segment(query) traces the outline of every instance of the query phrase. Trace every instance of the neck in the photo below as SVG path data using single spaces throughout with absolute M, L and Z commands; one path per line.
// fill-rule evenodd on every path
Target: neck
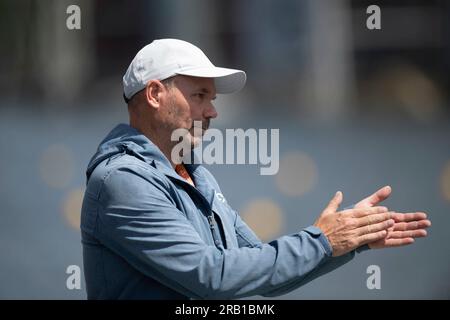
M 176 143 L 170 140 L 170 136 L 157 130 L 151 126 L 141 126 L 137 125 L 130 120 L 130 126 L 136 129 L 146 136 L 150 140 L 156 145 L 168 160 L 173 169 L 177 166 L 173 163 L 171 159 L 171 155 L 172 149 L 175 144 Z

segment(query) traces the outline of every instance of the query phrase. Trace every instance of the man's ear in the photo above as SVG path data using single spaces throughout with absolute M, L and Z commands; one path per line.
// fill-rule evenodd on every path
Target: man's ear
M 151 106 L 155 108 L 159 108 L 162 94 L 163 94 L 165 89 L 163 84 L 158 80 L 150 80 L 147 84 L 145 91 L 146 92 L 145 96 L 147 103 Z

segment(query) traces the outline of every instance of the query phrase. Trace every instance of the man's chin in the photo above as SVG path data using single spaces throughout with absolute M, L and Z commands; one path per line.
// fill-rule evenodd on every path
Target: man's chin
M 191 148 L 194 149 L 200 146 L 201 145 L 202 137 L 198 138 L 200 137 L 193 137 L 191 141 Z
M 190 132 L 189 137 L 190 145 L 192 149 L 196 148 L 201 145 L 202 139 L 203 141 L 203 136 L 205 132 L 205 130 L 202 130 L 198 132 Z

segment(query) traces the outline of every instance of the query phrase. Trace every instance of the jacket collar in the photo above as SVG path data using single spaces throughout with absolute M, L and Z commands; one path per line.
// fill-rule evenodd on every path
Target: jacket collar
M 185 166 L 195 183 L 195 188 L 177 174 L 170 162 L 157 146 L 148 138 L 136 129 L 127 124 L 119 124 L 114 128 L 100 144 L 95 155 L 91 159 L 86 172 L 87 180 L 97 165 L 103 161 L 117 154 L 124 153 L 130 154 L 154 167 L 170 179 L 182 185 L 185 189 L 199 193 L 212 207 L 215 193 L 208 178 L 209 175 L 204 167 L 198 164 L 186 164 Z M 193 152 L 191 160 L 196 156 Z
M 150 164 L 170 179 L 182 184 L 185 189 L 194 189 L 202 195 L 212 208 L 213 205 L 215 193 L 210 184 L 205 173 L 206 169 L 201 165 L 194 162 L 193 164 L 184 164 L 186 169 L 195 183 L 195 188 L 176 173 L 170 162 L 158 147 L 151 140 L 133 128 L 139 135 L 143 136 L 138 140 L 144 142 L 140 144 L 132 143 L 126 143 L 125 145 L 128 152 Z M 193 151 L 190 158 L 194 160 L 196 156 Z
M 177 174 L 173 168 L 168 160 L 164 157 L 166 161 L 164 162 L 153 159 L 152 163 L 154 167 L 165 175 L 169 178 L 176 181 L 184 186 L 185 189 L 190 189 L 200 193 L 204 197 L 208 204 L 212 207 L 214 202 L 215 192 L 211 186 L 210 182 L 208 181 L 205 168 L 199 164 L 184 164 L 186 169 L 194 181 L 195 187 L 194 187 Z

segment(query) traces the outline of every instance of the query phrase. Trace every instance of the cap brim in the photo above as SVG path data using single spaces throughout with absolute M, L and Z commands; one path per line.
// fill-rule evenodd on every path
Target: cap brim
M 241 90 L 244 86 L 246 82 L 246 73 L 241 70 L 217 67 L 203 67 L 201 68 L 195 68 L 180 72 L 177 72 L 177 74 L 182 75 L 198 77 L 214 78 L 216 88 L 216 92 L 220 94 L 225 94 L 235 92 Z

